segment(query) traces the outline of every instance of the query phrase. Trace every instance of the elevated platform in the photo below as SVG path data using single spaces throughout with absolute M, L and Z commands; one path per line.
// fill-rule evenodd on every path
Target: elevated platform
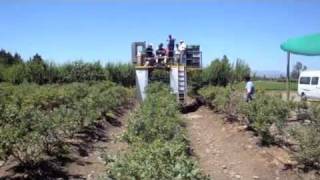
M 177 99 L 180 103 L 184 103 L 186 98 L 187 92 L 187 72 L 202 69 L 202 53 L 199 45 L 188 45 L 184 51 L 171 51 L 164 53 L 159 45 L 158 53 L 153 51 L 155 51 L 151 45 L 147 47 L 146 41 L 140 41 L 138 42 L 132 42 L 132 64 L 135 65 L 136 83 L 137 94 L 142 102 L 146 97 L 145 90 L 150 80 L 150 74 L 154 72 L 153 70 L 161 69 L 169 72 L 170 76 L 170 86 L 172 94 L 176 94 Z M 166 75 L 169 73 L 165 73 Z
M 186 66 L 182 64 L 179 65 L 175 64 L 177 65 L 172 65 L 156 66 L 139 66 L 137 65 L 136 64 L 135 69 L 165 69 L 170 70 L 172 68 L 181 66 L 185 66 L 187 68 L 185 69 L 192 70 L 199 70 L 203 68 L 195 66 L 194 67 L 192 66 Z

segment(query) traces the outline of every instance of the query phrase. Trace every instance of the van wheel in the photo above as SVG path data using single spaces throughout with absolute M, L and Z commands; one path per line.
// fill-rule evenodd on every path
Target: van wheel
M 304 92 L 302 92 L 301 95 L 301 100 L 303 101 L 307 101 L 307 98 Z

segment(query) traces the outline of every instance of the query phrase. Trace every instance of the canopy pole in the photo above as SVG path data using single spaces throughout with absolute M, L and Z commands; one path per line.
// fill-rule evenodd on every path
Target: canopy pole
M 290 100 L 290 52 L 287 52 L 287 100 Z

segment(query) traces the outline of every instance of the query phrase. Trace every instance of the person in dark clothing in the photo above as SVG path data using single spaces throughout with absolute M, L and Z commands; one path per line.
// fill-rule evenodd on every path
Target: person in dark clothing
M 158 48 L 156 52 L 156 55 L 158 59 L 158 64 L 161 64 L 165 61 L 166 51 L 163 47 L 163 44 L 161 43 Z
M 146 57 L 150 57 L 148 58 L 153 57 L 154 57 L 154 52 L 153 48 L 151 44 L 149 44 L 146 49 L 145 51 Z
M 155 62 L 154 55 L 154 51 L 152 45 L 153 44 L 149 44 L 145 50 L 146 62 L 147 64 L 145 65 L 149 66 L 153 66 Z
M 169 35 L 168 44 L 168 55 L 169 59 L 173 59 L 174 55 L 175 41 L 175 39 L 171 36 L 173 35 Z

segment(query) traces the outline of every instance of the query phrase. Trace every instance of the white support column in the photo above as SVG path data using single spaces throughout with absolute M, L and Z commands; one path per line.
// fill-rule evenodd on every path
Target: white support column
M 179 90 L 178 74 L 179 71 L 178 66 L 172 66 L 170 69 L 170 87 L 172 91 L 174 94 L 178 94 Z
M 145 91 L 147 86 L 148 86 L 148 69 L 146 68 L 142 68 L 140 69 L 136 69 L 136 85 L 138 98 L 142 101 L 145 100 L 146 96 L 146 95 Z

